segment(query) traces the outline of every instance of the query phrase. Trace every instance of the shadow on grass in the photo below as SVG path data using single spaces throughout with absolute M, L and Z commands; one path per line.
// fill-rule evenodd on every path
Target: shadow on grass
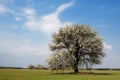
M 66 74 L 70 74 L 75 75 L 73 74 L 77 75 L 75 74 L 82 75 L 115 75 L 111 73 L 102 73 L 90 72 L 81 72 L 77 73 L 71 72 L 60 72 L 62 73 L 59 72 L 57 73 L 52 73 L 58 75 Z

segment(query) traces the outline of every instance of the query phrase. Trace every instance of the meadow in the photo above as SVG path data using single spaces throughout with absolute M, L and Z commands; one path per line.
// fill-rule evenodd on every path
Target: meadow
M 82 73 L 74 74 L 70 72 L 72 71 L 58 71 L 42 70 L 37 70 L 21 69 L 0 69 L 0 80 L 120 80 L 120 71 L 106 70 L 101 70 L 85 71 L 79 71 Z

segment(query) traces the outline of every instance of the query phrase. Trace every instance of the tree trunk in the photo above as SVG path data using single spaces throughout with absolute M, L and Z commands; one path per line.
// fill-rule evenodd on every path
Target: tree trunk
M 76 58 L 74 62 L 74 73 L 78 73 L 79 71 L 78 67 L 79 59 L 79 58 L 78 54 L 79 50 L 78 40 L 76 40 L 75 47 L 76 45 L 75 57 Z
M 74 64 L 74 73 L 78 73 L 79 72 L 78 68 L 78 64 Z
M 78 73 L 79 72 L 78 65 L 79 59 L 78 61 L 78 56 L 76 56 L 76 61 L 74 63 L 74 73 Z

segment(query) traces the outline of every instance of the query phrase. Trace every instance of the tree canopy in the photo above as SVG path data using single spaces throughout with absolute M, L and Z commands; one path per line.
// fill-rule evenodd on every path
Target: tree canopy
M 50 69 L 54 70 L 59 69 L 71 68 L 73 69 L 75 73 L 79 73 L 78 72 L 79 67 L 84 67 L 88 68 L 94 65 L 95 64 L 100 64 L 103 57 L 104 57 L 105 53 L 103 51 L 103 43 L 102 39 L 95 30 L 94 30 L 88 25 L 83 25 L 85 24 L 79 25 L 76 24 L 72 25 L 66 25 L 66 26 L 59 29 L 57 33 L 52 34 L 52 41 L 50 45 L 49 46 L 51 50 L 53 53 L 49 59 L 48 60 L 48 64 Z

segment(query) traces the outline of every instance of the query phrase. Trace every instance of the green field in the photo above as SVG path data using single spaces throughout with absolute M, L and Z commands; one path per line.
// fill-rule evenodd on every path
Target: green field
M 120 80 L 120 71 L 104 70 L 95 70 L 91 72 L 89 71 L 82 71 L 81 73 L 75 74 L 69 72 L 71 71 L 61 71 L 55 72 L 57 71 L 42 70 L 35 70 L 19 69 L 0 69 L 0 80 Z

